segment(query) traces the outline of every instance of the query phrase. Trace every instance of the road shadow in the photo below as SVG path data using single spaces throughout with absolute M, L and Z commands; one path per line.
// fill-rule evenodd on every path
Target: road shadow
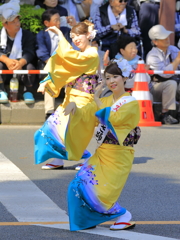
M 143 164 L 147 163 L 147 161 L 155 159 L 151 157 L 135 157 L 134 160 L 133 164 Z

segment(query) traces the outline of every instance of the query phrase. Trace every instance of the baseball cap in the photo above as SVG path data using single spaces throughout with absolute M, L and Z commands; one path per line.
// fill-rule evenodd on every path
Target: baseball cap
M 12 15 L 7 18 L 6 18 L 2 16 L 0 17 L 0 21 L 4 22 L 3 23 L 7 22 L 11 22 L 12 21 L 17 17 L 22 17 L 18 14 L 13 14 L 15 15 Z
M 7 3 L 4 3 L 4 4 L 0 6 L 0 21 L 5 22 L 10 22 L 14 20 L 15 18 L 19 16 L 20 17 L 19 13 L 20 9 L 19 0 L 11 0 Z
M 164 28 L 164 26 L 160 25 L 156 25 L 154 26 L 150 29 L 148 33 L 149 37 L 151 40 L 160 39 L 165 39 L 172 33 L 174 32 L 170 31 L 169 31 Z

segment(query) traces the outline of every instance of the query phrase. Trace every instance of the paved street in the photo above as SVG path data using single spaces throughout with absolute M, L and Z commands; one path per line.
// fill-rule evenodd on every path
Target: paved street
M 172 126 L 152 127 L 142 127 L 142 136 L 137 146 L 135 146 L 136 153 L 132 170 L 126 185 L 119 199 L 119 203 L 133 214 L 133 220 L 137 223 L 134 229 L 123 231 L 110 231 L 109 227 L 112 222 L 108 222 L 99 226 L 95 229 L 78 232 L 69 232 L 67 201 L 66 197 L 68 185 L 76 173 L 74 169 L 79 163 L 66 161 L 64 170 L 41 170 L 41 165 L 34 165 L 33 148 L 33 134 L 40 126 L 16 126 L 0 125 L 0 229 L 0 240 L 58 240 L 71 239 L 86 240 L 109 240 L 113 239 L 130 240 L 167 240 L 180 239 L 180 143 L 180 124 Z M 88 148 L 93 153 L 95 145 L 93 138 Z

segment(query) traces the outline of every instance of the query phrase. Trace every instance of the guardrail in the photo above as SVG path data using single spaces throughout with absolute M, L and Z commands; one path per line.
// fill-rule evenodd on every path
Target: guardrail
M 48 74 L 48 72 L 44 70 L 0 70 L 0 74 Z

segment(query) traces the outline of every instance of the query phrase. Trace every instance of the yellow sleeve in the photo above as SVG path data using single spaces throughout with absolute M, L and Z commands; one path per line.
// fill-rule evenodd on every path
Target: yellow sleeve
M 80 72 L 86 73 L 87 71 L 89 72 L 92 67 L 91 64 L 95 61 L 91 59 L 94 58 L 96 54 L 97 56 L 97 49 L 96 51 L 95 47 L 91 47 L 85 51 L 83 52 L 78 51 L 73 49 L 71 45 L 69 43 L 64 37 L 59 43 L 59 46 L 56 52 L 58 52 L 57 53 L 62 60 L 63 58 L 63 63 L 64 63 L 70 66 L 69 67 L 77 68 L 81 71 Z
M 84 151 L 87 147 L 93 135 L 95 126 L 97 120 L 95 116 L 95 112 L 97 111 L 97 107 L 95 102 L 90 102 L 92 103 L 89 103 L 85 106 L 81 108 L 77 108 L 77 109 L 75 114 L 70 116 L 68 127 L 66 134 L 65 141 L 66 149 L 68 153 L 68 159 L 71 160 L 80 160 L 82 156 Z

